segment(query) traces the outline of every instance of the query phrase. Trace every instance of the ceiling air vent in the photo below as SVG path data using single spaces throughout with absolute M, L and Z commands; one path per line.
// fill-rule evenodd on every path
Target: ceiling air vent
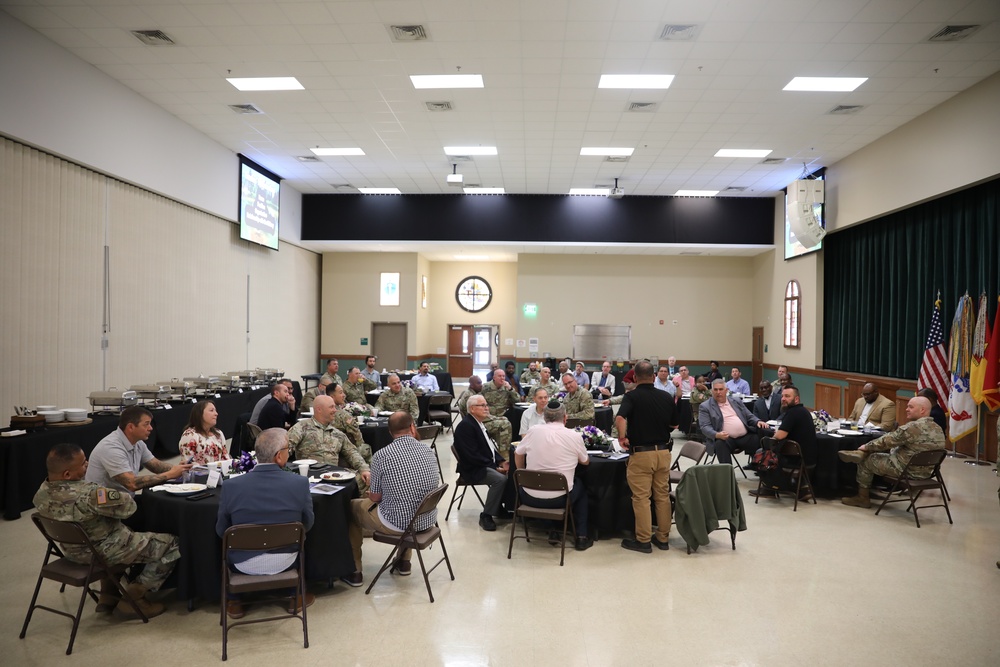
M 425 102 L 425 105 L 428 110 L 437 112 L 444 111 L 449 111 L 453 109 L 452 103 L 449 101 L 439 101 L 435 102 Z
M 606 162 L 619 163 L 623 163 L 628 161 L 628 156 L 606 156 L 604 161 Z
M 833 115 L 848 115 L 857 113 L 864 108 L 864 105 L 837 105 L 826 113 Z
M 731 186 L 724 189 L 723 192 L 729 192 L 733 193 L 744 192 L 747 188 L 744 186 Z
M 252 104 L 238 104 L 236 105 L 228 105 L 230 109 L 239 114 L 262 114 L 263 112 Z
M 389 25 L 388 29 L 393 41 L 400 42 L 404 42 L 423 41 L 428 39 L 428 35 L 423 25 Z
M 952 42 L 962 40 L 967 38 L 981 29 L 983 25 L 947 25 L 929 37 L 927 41 L 932 42 Z
M 696 38 L 700 30 L 701 26 L 697 24 L 667 24 L 662 29 L 658 39 L 662 41 L 690 41 Z
M 317 156 L 311 155 L 301 155 L 296 157 L 296 159 L 301 162 L 307 162 L 311 163 L 322 162 Z
M 140 40 L 143 44 L 151 46 L 171 46 L 176 44 L 163 30 L 153 30 L 134 30 L 130 31 L 133 36 Z
M 331 183 L 330 185 L 338 191 L 356 191 L 356 188 L 352 185 L 348 183 Z
M 776 157 L 769 157 L 762 160 L 760 164 L 769 165 L 774 165 L 783 164 L 788 158 Z
M 628 105 L 627 111 L 632 112 L 650 112 L 655 111 L 657 105 L 653 102 L 633 102 Z
M 470 156 L 448 156 L 447 161 L 449 164 L 455 162 L 472 162 L 473 158 Z

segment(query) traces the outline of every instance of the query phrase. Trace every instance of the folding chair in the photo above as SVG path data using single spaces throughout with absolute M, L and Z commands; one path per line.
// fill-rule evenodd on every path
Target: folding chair
M 259 426 L 248 422 L 246 425 L 246 433 L 243 438 L 243 442 L 242 447 L 243 451 L 253 451 L 255 448 L 255 443 L 262 430 Z
M 31 519 L 48 543 L 47 549 L 26 617 L 19 637 L 23 639 L 35 609 L 42 609 L 71 619 L 73 624 L 66 654 L 71 654 L 83 609 L 88 593 L 97 603 L 98 595 L 89 588 L 91 583 L 106 578 L 114 583 L 123 600 L 127 601 L 144 623 L 148 623 L 148 619 L 120 583 L 119 578 L 123 568 L 110 566 L 97 550 L 79 523 L 49 519 L 36 512 L 31 515 Z M 79 604 L 75 615 L 36 603 L 43 579 L 49 579 L 61 583 L 60 593 L 65 591 L 66 585 L 82 588 Z M 90 553 L 90 564 L 81 564 L 67 559 L 57 544 L 85 547 Z
M 430 440 L 429 447 L 433 452 L 435 456 L 439 473 L 442 483 L 444 483 L 443 472 L 436 444 L 436 439 L 438 435 L 443 429 L 442 425 L 435 423 L 417 427 L 419 441 L 425 441 Z
M 709 543 L 709 533 L 724 529 L 730 533 L 732 550 L 736 549 L 736 532 L 746 530 L 744 501 L 740 494 L 732 467 L 724 464 L 693 466 L 687 469 L 675 491 L 674 514 L 678 531 L 686 542 L 688 554 Z M 724 520 L 728 525 L 721 525 Z
M 790 457 L 797 457 L 798 465 L 780 465 L 780 472 L 790 475 L 795 484 L 795 501 L 793 505 L 793 512 L 797 510 L 797 504 L 803 489 L 807 491 L 812 500 L 813 504 L 817 504 L 815 493 L 808 474 L 809 469 L 815 469 L 815 464 L 806 467 L 800 446 L 795 440 L 785 439 L 780 441 L 770 437 L 761 438 L 761 448 L 771 448 L 778 447 L 779 462 L 787 462 Z M 758 495 L 754 502 L 758 504 L 760 491 L 766 488 L 774 491 L 775 497 L 780 499 L 781 489 L 764 485 L 762 476 L 758 484 Z
M 678 484 L 684 472 L 680 467 L 680 458 L 687 458 L 693 461 L 695 466 L 700 464 L 706 453 L 707 446 L 703 443 L 692 441 L 687 441 L 681 448 L 669 471 L 669 477 L 671 485 Z
M 304 540 L 305 530 L 300 521 L 280 524 L 244 524 L 232 526 L 226 530 L 223 539 L 221 570 L 222 574 L 220 624 L 222 628 L 222 660 L 227 661 L 228 633 L 230 628 L 242 625 L 293 618 L 297 618 L 302 622 L 304 648 L 309 648 L 306 604 Z M 293 588 L 296 592 L 290 597 L 292 610 L 301 601 L 299 612 L 290 611 L 284 614 L 264 618 L 229 622 L 226 602 L 230 595 L 262 591 L 269 591 Z M 272 575 L 251 575 L 232 570 L 228 554 L 232 551 L 276 552 L 290 547 L 297 548 L 297 562 L 294 568 Z M 289 598 L 283 595 L 278 598 Z
M 515 471 L 514 476 L 516 497 L 507 558 L 511 558 L 513 544 L 515 537 L 522 538 L 515 535 L 517 517 L 521 516 L 524 533 L 523 539 L 530 543 L 526 518 L 532 518 L 562 521 L 562 532 L 560 566 L 564 564 L 567 527 L 572 527 L 572 535 L 576 535 L 575 522 L 571 507 L 567 478 L 561 473 L 519 469 Z M 521 503 L 521 488 L 537 491 L 552 491 L 564 494 L 565 504 L 563 508 L 540 508 Z
M 389 569 L 394 569 L 397 554 L 406 549 L 416 550 L 425 584 L 431 604 L 434 600 L 429 580 L 429 574 L 443 562 L 447 565 L 451 580 L 455 578 L 437 520 L 431 527 L 421 531 L 416 530 L 417 519 L 435 509 L 448 488 L 448 484 L 442 484 L 424 497 L 404 532 L 398 535 L 387 534 L 375 531 L 373 538 L 376 542 L 394 545 L 388 557 L 366 590 L 367 596 L 383 572 Z M 431 547 L 435 541 L 440 542 L 443 556 L 428 570 L 425 565 L 422 555 L 422 551 Z
M 713 440 L 709 445 L 711 445 L 711 450 L 706 460 L 706 464 L 716 464 L 716 449 L 715 449 L 717 442 Z M 736 468 L 738 468 L 746 480 L 748 478 L 744 469 L 737 459 L 737 453 L 731 453 L 732 461 Z M 747 454 L 751 458 L 755 452 L 742 452 Z
M 450 516 L 451 509 L 455 502 L 458 489 L 462 487 L 462 494 L 458 498 L 458 510 L 460 510 L 463 501 L 468 488 L 471 488 L 482 506 L 485 510 L 485 504 L 474 484 L 467 481 L 459 474 L 455 481 L 455 487 L 453 491 L 453 495 L 448 508 L 445 519 L 447 521 Z M 453 444 L 450 448 L 457 466 L 459 462 L 459 457 L 456 449 Z
M 452 398 L 450 394 L 441 394 L 437 395 L 431 395 L 428 400 L 428 421 L 437 422 L 448 429 L 452 431 L 453 423 L 451 409 Z
M 920 506 L 920 508 L 945 507 L 950 524 L 953 524 L 948 503 L 948 495 L 940 471 L 940 466 L 947 454 L 947 450 L 939 449 L 919 452 L 913 455 L 900 475 L 895 479 L 891 489 L 875 512 L 876 517 L 887 504 L 893 502 L 901 502 L 909 500 L 907 511 L 913 510 L 916 527 L 920 527 L 916 502 L 924 491 L 937 489 L 942 493 L 942 503 Z M 911 470 L 923 467 L 932 467 L 934 471 L 926 478 L 917 478 L 912 476 Z M 889 499 L 898 491 L 907 491 L 907 498 Z

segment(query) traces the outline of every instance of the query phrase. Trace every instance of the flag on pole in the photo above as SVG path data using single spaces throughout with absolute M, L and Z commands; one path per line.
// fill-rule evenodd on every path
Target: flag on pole
M 917 383 L 917 389 L 932 388 L 939 397 L 939 404 L 943 409 L 947 409 L 950 390 L 950 377 L 948 371 L 948 364 L 947 355 L 944 344 L 943 329 L 941 317 L 941 302 L 939 298 L 935 303 L 929 331 L 925 345 L 925 349 Z
M 973 335 L 972 353 L 970 373 L 970 391 L 973 399 L 977 405 L 982 404 L 984 400 L 983 391 L 986 366 L 985 349 L 990 337 L 990 331 L 988 319 L 988 301 L 984 291 L 980 297 L 975 329 Z
M 952 324 L 949 355 L 949 370 L 951 374 L 951 393 L 949 401 L 949 439 L 953 442 L 978 429 L 978 412 L 976 404 L 971 395 L 969 374 L 971 367 L 971 358 L 975 317 L 972 299 L 966 294 L 961 298 Z
M 1000 298 L 998 298 L 998 305 L 991 337 L 986 346 L 985 355 L 985 364 L 982 393 L 983 397 L 983 403 L 987 409 L 992 410 L 1000 408 L 1000 362 Z

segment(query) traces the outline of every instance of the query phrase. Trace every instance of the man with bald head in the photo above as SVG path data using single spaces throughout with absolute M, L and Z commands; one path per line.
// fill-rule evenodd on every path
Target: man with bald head
M 398 374 L 390 374 L 387 378 L 388 390 L 381 393 L 375 405 L 376 409 L 381 412 L 393 412 L 401 410 L 409 412 L 415 421 L 419 424 L 419 409 L 416 396 L 413 390 L 408 387 L 403 387 Z
M 855 421 L 862 427 L 869 424 L 876 426 L 886 431 L 892 430 L 895 425 L 896 410 L 894 402 L 886 397 L 880 395 L 876 386 L 872 383 L 866 383 L 862 390 L 862 397 L 857 400 L 849 417 L 850 421 Z
M 539 382 L 533 386 L 528 398 L 532 398 L 532 394 L 539 389 L 544 388 L 547 392 L 550 398 L 562 390 L 560 383 L 555 380 L 551 374 L 551 370 L 547 367 L 542 367 L 539 372 Z
M 355 470 L 359 475 L 358 483 L 360 488 L 366 489 L 369 481 L 369 467 L 362 455 L 343 432 L 333 426 L 336 409 L 334 399 L 329 396 L 318 396 L 313 403 L 313 418 L 299 421 L 288 431 L 288 444 L 297 458 L 312 458 L 322 463 L 337 465 Z
M 906 410 L 908 423 L 860 447 L 855 451 L 846 450 L 838 453 L 842 461 L 857 463 L 858 495 L 841 499 L 843 504 L 863 508 L 871 508 L 870 487 L 874 475 L 899 476 L 914 454 L 929 450 L 944 449 L 946 445 L 943 430 L 930 418 L 931 403 L 926 397 L 916 396 L 909 400 Z M 908 473 L 917 478 L 927 478 L 933 473 L 933 468 L 913 468 Z

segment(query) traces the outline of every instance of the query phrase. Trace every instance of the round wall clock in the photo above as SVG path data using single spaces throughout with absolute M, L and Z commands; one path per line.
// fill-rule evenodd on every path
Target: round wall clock
M 458 285 L 456 291 L 456 299 L 460 307 L 469 312 L 478 312 L 484 310 L 490 303 L 493 295 L 492 290 L 488 282 L 483 278 L 476 276 L 471 276 L 462 280 Z

